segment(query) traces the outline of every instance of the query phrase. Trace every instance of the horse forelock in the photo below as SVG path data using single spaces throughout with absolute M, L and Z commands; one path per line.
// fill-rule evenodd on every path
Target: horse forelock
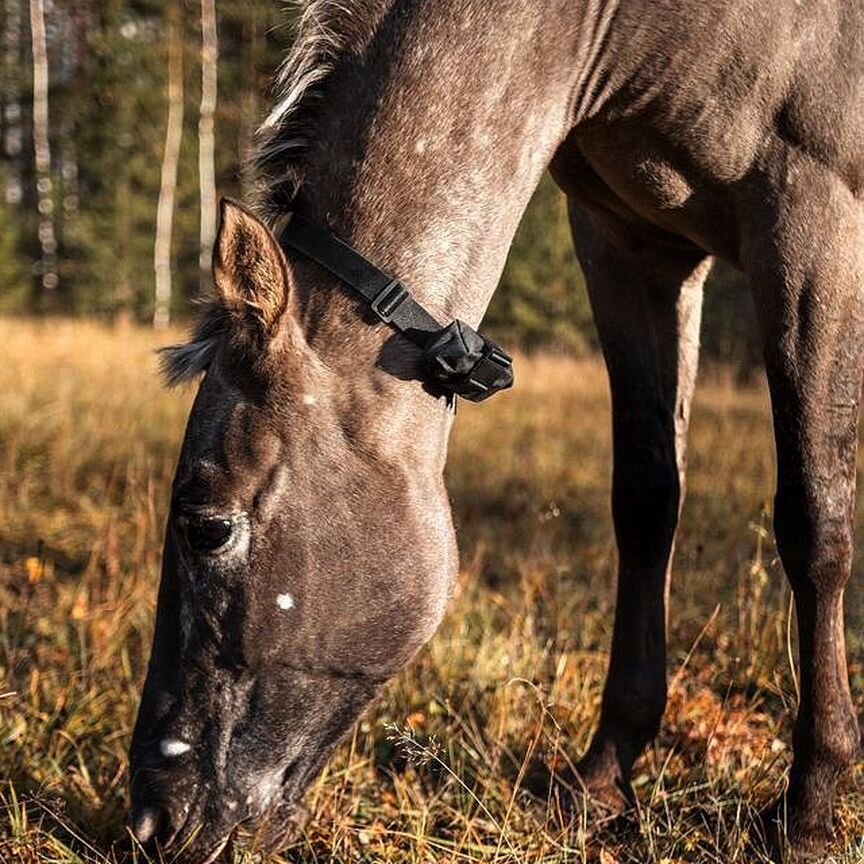
M 167 386 L 172 387 L 191 381 L 208 369 L 229 331 L 232 321 L 223 306 L 213 299 L 205 303 L 191 337 L 188 342 L 160 349 L 160 371 Z

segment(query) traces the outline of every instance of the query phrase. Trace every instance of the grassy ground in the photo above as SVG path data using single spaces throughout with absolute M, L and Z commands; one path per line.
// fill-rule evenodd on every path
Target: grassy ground
M 519 361 L 519 388 L 486 406 L 460 409 L 449 471 L 463 562 L 457 594 L 440 633 L 364 718 L 308 796 L 313 816 L 305 838 L 285 859 L 303 862 L 570 862 L 745 862 L 762 860 L 750 846 L 753 813 L 780 790 L 787 765 L 796 686 L 790 667 L 789 601 L 768 523 L 773 461 L 765 388 L 737 389 L 715 373 L 700 386 L 693 423 L 689 495 L 678 546 L 671 610 L 670 703 L 662 736 L 636 769 L 639 810 L 624 826 L 567 821 L 546 798 L 545 771 L 579 757 L 595 724 L 611 629 L 615 555 L 607 504 L 611 464 L 606 377 L 597 362 L 543 358 Z M 149 644 L 168 487 L 191 393 L 162 392 L 156 379 L 151 332 L 52 322 L 38 325 L 0 320 L 0 842 L 0 862 L 141 861 L 124 832 L 126 752 Z M 844 782 L 835 861 L 864 861 L 864 764 Z M 853 681 L 860 704 L 864 690 L 864 593 L 853 585 L 848 606 Z

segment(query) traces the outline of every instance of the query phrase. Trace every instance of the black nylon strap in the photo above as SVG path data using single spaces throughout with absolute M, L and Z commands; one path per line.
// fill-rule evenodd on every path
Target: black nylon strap
M 330 233 L 294 213 L 281 235 L 282 243 L 314 261 L 360 294 L 368 303 L 380 320 L 393 326 L 418 346 L 424 349 L 432 335 L 442 330 L 442 325 L 413 298 L 405 286 L 398 280 L 383 272 L 348 245 Z
M 281 235 L 282 244 L 311 259 L 361 295 L 379 319 L 395 328 L 423 350 L 421 362 L 426 379 L 448 395 L 448 404 L 455 405 L 456 395 L 479 403 L 499 391 L 511 387 L 513 382 L 513 367 L 511 358 L 502 348 L 458 319 L 444 327 L 417 302 L 401 282 L 380 270 L 351 247 L 330 233 L 294 213 Z

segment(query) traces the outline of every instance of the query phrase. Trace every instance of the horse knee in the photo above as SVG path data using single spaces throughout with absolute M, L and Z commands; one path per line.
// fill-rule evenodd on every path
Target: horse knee
M 831 594 L 841 591 L 848 579 L 851 570 L 853 539 L 851 508 L 834 504 L 829 500 L 822 500 L 802 487 L 780 487 L 775 497 L 774 526 L 778 550 L 794 591 L 804 593 L 815 592 Z M 842 494 L 839 490 L 826 491 L 823 499 Z
M 838 777 L 856 762 L 859 755 L 861 742 L 860 731 L 855 712 L 851 705 L 847 706 L 838 705 L 830 715 L 821 717 L 819 723 L 814 723 L 800 714 L 794 736 L 795 764 L 793 774 L 804 774 L 827 769 L 829 776 Z

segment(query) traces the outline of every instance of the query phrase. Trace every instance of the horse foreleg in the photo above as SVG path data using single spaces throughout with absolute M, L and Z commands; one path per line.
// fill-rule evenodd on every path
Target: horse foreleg
M 800 702 L 794 733 L 794 757 L 787 793 L 773 814 L 772 840 L 788 838 L 798 859 L 819 859 L 832 833 L 832 814 L 837 780 L 854 760 L 859 744 L 859 729 L 849 687 L 844 643 L 843 592 L 852 567 L 858 418 L 864 356 L 864 226 L 860 206 L 837 178 L 828 177 L 811 163 L 802 160 L 795 173 L 785 173 L 774 187 L 778 218 L 762 233 L 754 226 L 753 260 L 747 264 L 761 322 L 773 411 L 778 463 L 774 521 L 778 549 L 795 597 L 799 640 Z M 793 189 L 786 186 L 788 175 L 801 179 Z
M 633 800 L 629 779 L 635 759 L 658 731 L 666 703 L 666 613 L 671 555 L 683 495 L 688 421 L 697 365 L 702 286 L 711 264 L 704 254 L 691 248 L 666 249 L 618 236 L 618 226 L 571 207 L 571 220 L 578 257 L 584 270 L 610 380 L 613 415 L 614 463 L 612 510 L 619 556 L 616 611 L 609 667 L 603 695 L 599 726 L 588 751 L 577 767 L 579 778 L 593 798 L 619 811 Z

